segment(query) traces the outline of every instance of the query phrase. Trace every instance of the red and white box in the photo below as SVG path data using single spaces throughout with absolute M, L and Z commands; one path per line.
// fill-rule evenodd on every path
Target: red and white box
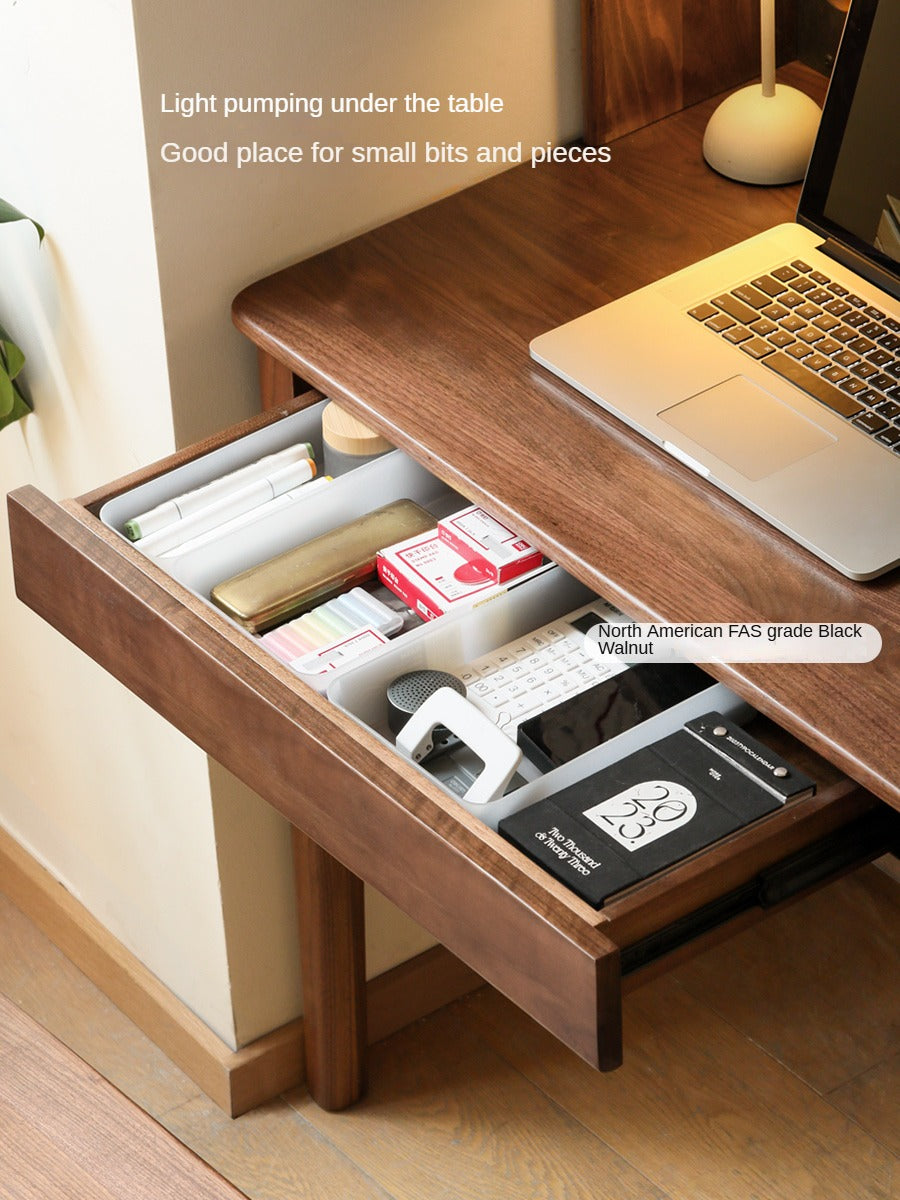
M 504 591 L 487 570 L 483 562 L 467 560 L 433 530 L 380 550 L 377 557 L 377 570 L 381 581 L 413 610 L 427 620 L 431 620 L 458 606 L 480 602 Z
M 489 577 L 496 583 L 504 583 L 541 565 L 543 560 L 541 552 L 523 538 L 477 506 L 470 506 L 438 522 L 438 535 L 468 562 L 482 563 Z

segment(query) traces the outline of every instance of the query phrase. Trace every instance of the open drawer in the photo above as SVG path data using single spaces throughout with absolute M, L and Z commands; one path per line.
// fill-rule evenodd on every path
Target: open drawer
M 818 782 L 817 795 L 779 809 L 594 909 L 533 864 L 485 823 L 317 688 L 302 680 L 239 627 L 98 517 L 104 506 L 258 430 L 277 430 L 278 422 L 321 398 L 310 395 L 78 500 L 53 503 L 33 488 L 22 488 L 8 498 L 17 591 L 22 600 L 276 808 L 319 846 L 418 921 L 444 945 L 592 1064 L 610 1070 L 622 1059 L 620 1008 L 623 975 L 663 960 L 686 944 L 699 945 L 726 921 L 770 907 L 885 850 L 894 835 L 896 814 L 796 741 L 764 721 L 753 731 Z M 68 582 L 65 591 L 52 585 L 61 576 Z M 444 486 L 435 480 L 438 504 Z

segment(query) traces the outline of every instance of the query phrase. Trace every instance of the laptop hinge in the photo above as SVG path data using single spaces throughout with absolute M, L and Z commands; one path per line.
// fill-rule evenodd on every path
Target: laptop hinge
M 818 249 L 842 265 L 847 267 L 879 288 L 900 300 L 900 280 L 868 259 L 837 240 L 828 238 Z

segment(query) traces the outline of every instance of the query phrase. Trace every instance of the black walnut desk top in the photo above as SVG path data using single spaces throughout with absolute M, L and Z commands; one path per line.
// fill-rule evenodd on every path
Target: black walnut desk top
M 529 360 L 528 343 L 537 334 L 764 228 L 793 218 L 798 188 L 760 189 L 723 180 L 704 165 L 699 149 L 711 102 L 655 123 L 614 143 L 611 165 L 520 166 L 254 284 L 235 299 L 234 322 L 261 350 L 334 399 L 344 402 L 449 483 L 529 535 L 543 551 L 636 618 L 679 621 L 868 621 L 880 629 L 885 648 L 873 664 L 726 665 L 711 669 L 756 706 L 878 795 L 899 808 L 897 695 L 900 570 L 867 584 L 851 582 L 641 439 Z

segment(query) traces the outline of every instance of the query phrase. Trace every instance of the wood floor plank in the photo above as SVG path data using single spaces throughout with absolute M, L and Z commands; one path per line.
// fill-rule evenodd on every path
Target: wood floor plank
M 34 1019 L 147 1112 L 156 1117 L 200 1094 L 199 1088 L 170 1061 L 128 1018 L 23 915 L 4 895 L 0 894 L 0 993 L 10 997 Z
M 164 1116 L 165 1127 L 254 1200 L 390 1200 L 388 1193 L 314 1130 L 296 1111 L 283 1101 L 275 1100 L 235 1119 L 230 1118 L 203 1095 Z
M 675 975 L 699 1002 L 712 1008 L 749 1037 L 760 1044 L 821 1093 L 828 1093 L 892 1056 L 900 1047 L 900 885 L 880 870 L 870 866 L 810 896 L 710 952 L 675 969 Z
M 829 1100 L 849 1116 L 858 1124 L 900 1157 L 900 1053 L 894 1056 L 829 1094 Z
M 340 1114 L 324 1113 L 299 1091 L 289 1094 L 288 1100 L 311 1125 L 399 1200 L 438 1200 L 663 1200 L 666 1195 L 605 1144 L 602 1138 L 569 1115 L 477 1037 L 454 1006 L 379 1044 L 372 1052 L 369 1093 L 359 1104 Z
M 238 1192 L 62 1044 L 42 1030 L 7 998 L 0 996 L 0 1028 L 4 1029 L 0 1079 L 0 1195 L 7 1197 L 96 1197 L 100 1200 L 214 1200 L 240 1200 Z
M 116 1200 L 116 1194 L 105 1187 L 95 1172 L 82 1168 L 43 1131 L 10 1106 L 0 1101 L 0 1195 L 6 1200 L 69 1200 L 76 1196 L 89 1197 L 93 1200 Z
M 284 1102 L 275 1102 L 232 1122 L 126 1017 L 7 899 L 0 895 L 0 994 L 7 994 L 118 1087 L 188 1147 L 254 1200 L 334 1196 L 344 1200 L 384 1200 L 385 1193 L 332 1150 Z M 0 1055 L 13 1048 L 13 1030 L 0 1031 Z M 91 1190 L 66 1194 L 82 1197 L 94 1198 Z M 6 1199 L 0 1181 L 0 1200 Z
M 548 1039 L 548 1034 L 497 994 L 488 991 L 463 1002 L 469 1018 L 490 1045 L 553 1100 L 676 1200 L 883 1200 L 894 1197 L 892 1180 L 900 1177 L 900 1166 L 890 1153 L 778 1063 L 709 1010 L 704 1010 L 672 980 L 663 978 L 631 994 L 625 1001 L 626 1064 L 613 1074 L 600 1075 Z
M 707 954 L 731 978 L 709 997 L 717 1007 L 729 997 L 734 1008 L 714 1012 L 702 994 L 703 962 L 689 990 L 669 976 L 648 984 L 626 997 L 626 1066 L 612 1075 L 597 1074 L 489 988 L 373 1047 L 368 1099 L 344 1114 L 324 1114 L 301 1092 L 232 1122 L 195 1089 L 19 912 L 0 899 L 0 993 L 9 989 L 125 1087 L 142 1093 L 162 1123 L 254 1200 L 508 1200 L 821 1200 L 900 1200 L 896 1113 L 900 1107 L 898 1048 L 851 1079 L 843 1078 L 854 1061 L 870 1061 L 887 1038 L 872 1029 L 896 985 L 881 976 L 892 962 L 897 883 L 878 873 L 846 881 L 825 908 L 805 900 L 758 930 L 772 929 L 771 942 L 747 949 L 740 938 Z M 759 1001 L 766 987 L 741 973 L 771 958 L 778 973 L 783 955 L 837 941 L 853 971 L 852 988 L 837 980 L 838 998 L 815 1006 L 810 1036 L 821 1052 L 853 1042 L 855 1011 L 846 996 L 858 988 L 866 1027 L 863 1049 L 843 1054 L 842 1083 L 824 1098 L 775 1057 L 775 1047 L 757 1044 L 740 998 L 743 986 Z M 23 1171 L 22 1138 L 38 1146 L 29 1118 L 0 1096 L 0 1200 L 55 1200 L 58 1195 L 109 1199 L 84 1176 L 75 1191 L 54 1193 L 52 1179 L 26 1176 L 18 1192 L 4 1192 L 3 1181 Z M 800 1003 L 811 1004 L 820 981 L 781 985 L 795 1045 L 802 1031 Z M 20 1046 L 9 1034 L 0 1044 L 0 1083 Z M 851 939 L 839 910 L 844 898 L 856 908 Z

